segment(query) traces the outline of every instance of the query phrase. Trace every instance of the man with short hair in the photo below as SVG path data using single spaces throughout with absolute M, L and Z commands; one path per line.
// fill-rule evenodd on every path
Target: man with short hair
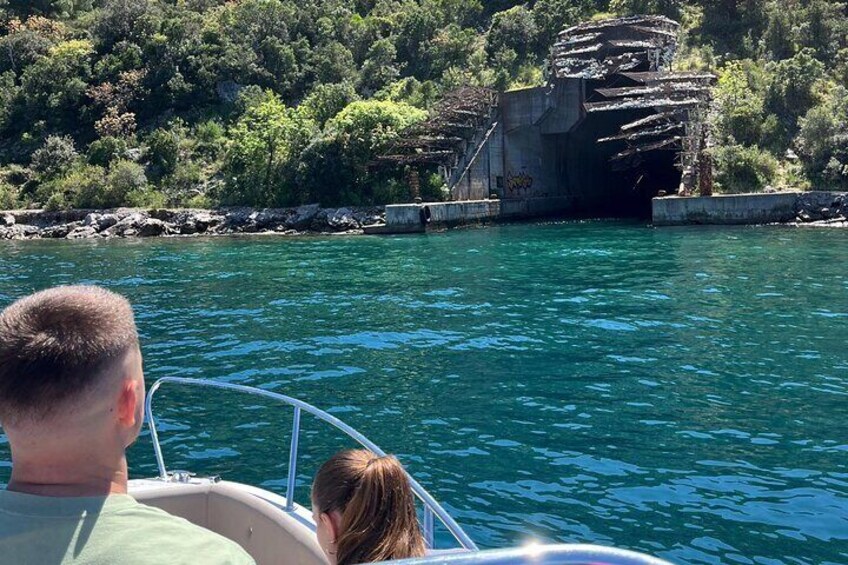
M 125 298 L 99 287 L 71 286 L 45 290 L 16 301 L 0 313 L 0 422 L 11 446 L 13 468 L 7 491 L 0 491 L 0 562 L 22 564 L 207 564 L 250 564 L 254 561 L 234 542 L 153 507 L 141 505 L 127 494 L 128 473 L 125 449 L 135 441 L 142 425 L 145 388 L 137 333 L 131 307 Z

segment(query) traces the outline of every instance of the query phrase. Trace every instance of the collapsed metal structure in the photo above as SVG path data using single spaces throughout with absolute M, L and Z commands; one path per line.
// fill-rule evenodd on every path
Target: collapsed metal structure
M 554 77 L 561 79 L 566 78 L 603 79 L 622 72 L 633 71 L 646 65 L 656 70 L 668 68 L 674 55 L 679 24 L 667 18 L 659 16 L 632 16 L 584 23 L 561 31 L 552 49 L 551 60 Z
M 592 90 L 583 106 L 587 113 L 610 112 L 625 110 L 651 110 L 654 114 L 623 124 L 616 135 L 599 138 L 598 143 L 624 142 L 628 147 L 612 156 L 614 166 L 619 169 L 639 167 L 643 162 L 643 154 L 653 151 L 670 150 L 678 153 L 677 165 L 682 173 L 680 192 L 692 192 L 697 178 L 702 193 L 711 193 L 711 167 L 698 166 L 710 157 L 705 153 L 707 139 L 706 118 L 714 76 L 708 73 L 672 72 L 671 66 L 677 47 L 679 24 L 662 16 L 634 16 L 581 24 L 564 30 L 552 50 L 552 65 L 556 79 L 579 78 L 592 83 Z
M 503 200 L 537 202 L 546 198 L 560 212 L 594 213 L 618 198 L 623 210 L 664 191 L 691 192 L 699 185 L 701 194 L 711 193 L 712 169 L 706 149 L 708 137 L 706 121 L 713 75 L 670 70 L 677 47 L 679 24 L 662 16 L 635 16 L 584 23 L 562 31 L 550 52 L 550 77 L 544 86 L 501 92 L 479 87 L 465 87 L 447 94 L 431 111 L 429 119 L 410 128 L 378 159 L 378 163 L 407 166 L 412 196 L 418 196 L 418 167 L 438 166 L 453 200 L 486 199 L 493 193 Z
M 482 148 L 493 132 L 498 104 L 498 92 L 488 88 L 467 86 L 449 93 L 430 110 L 430 118 L 405 130 L 402 137 L 380 156 L 378 161 L 400 165 L 437 165 L 447 185 L 452 186 L 474 159 L 477 151 Z M 412 182 L 418 184 L 414 176 Z

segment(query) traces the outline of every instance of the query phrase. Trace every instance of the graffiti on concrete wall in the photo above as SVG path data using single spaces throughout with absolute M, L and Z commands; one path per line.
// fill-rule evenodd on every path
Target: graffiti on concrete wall
M 533 177 L 523 171 L 519 173 L 508 172 L 506 179 L 506 197 L 511 198 L 515 198 L 526 197 L 529 193 L 533 185 Z

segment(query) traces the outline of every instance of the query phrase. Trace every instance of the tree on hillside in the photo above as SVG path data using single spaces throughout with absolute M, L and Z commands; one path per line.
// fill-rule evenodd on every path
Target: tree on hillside
M 848 89 L 844 86 L 837 86 L 828 93 L 822 105 L 811 108 L 800 121 L 800 129 L 796 142 L 799 151 L 805 158 L 805 167 L 809 176 L 824 187 L 844 190 L 848 188 Z
M 797 132 L 799 118 L 815 105 L 818 99 L 815 87 L 824 74 L 824 65 L 814 57 L 814 51 L 807 47 L 791 58 L 767 65 L 767 70 L 772 76 L 765 98 L 765 109 L 777 117 L 780 128 L 771 132 L 772 138 L 771 143 L 784 150 Z
M 21 78 L 21 93 L 28 118 L 31 122 L 42 120 L 47 131 L 74 131 L 79 129 L 81 125 L 80 117 L 88 114 L 86 90 L 92 77 L 91 64 L 95 52 L 92 43 L 86 40 L 69 40 L 51 47 L 47 54 L 25 69 Z
M 298 203 L 297 188 L 292 181 L 297 159 L 316 129 L 315 123 L 298 110 L 286 107 L 277 95 L 269 93 L 264 101 L 248 109 L 230 131 L 231 140 L 226 157 L 224 171 L 226 184 L 221 196 L 224 203 L 260 206 L 280 206 Z
M 299 181 L 313 197 L 317 197 L 323 204 L 371 204 L 378 184 L 387 180 L 368 168 L 371 163 L 380 152 L 396 139 L 401 130 L 427 117 L 426 112 L 403 103 L 370 100 L 353 102 L 327 123 L 323 136 L 312 143 L 304 152 L 298 177 Z

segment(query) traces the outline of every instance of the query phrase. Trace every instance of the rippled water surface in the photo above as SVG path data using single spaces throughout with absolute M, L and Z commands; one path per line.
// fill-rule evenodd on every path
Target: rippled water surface
M 96 282 L 128 295 L 136 308 L 149 382 L 163 375 L 198 376 L 260 386 L 302 398 L 341 417 L 400 458 L 483 547 L 505 546 L 532 538 L 613 544 L 687 563 L 847 563 L 848 557 L 848 232 L 778 228 L 662 229 L 613 222 L 510 226 L 407 237 L 185 239 L 136 241 L 0 243 L 0 306 L 32 290 L 62 283 Z M 252 398 L 172 387 L 162 390 L 163 437 L 169 465 L 284 489 L 290 414 Z M 308 501 L 308 483 L 317 463 L 345 442 L 313 419 L 304 421 L 300 500 Z M 130 452 L 133 476 L 155 475 L 150 440 L 144 436 Z M 8 462 L 0 464 L 0 481 L 8 479 Z M 9 461 L 6 443 L 0 444 L 0 461 Z

